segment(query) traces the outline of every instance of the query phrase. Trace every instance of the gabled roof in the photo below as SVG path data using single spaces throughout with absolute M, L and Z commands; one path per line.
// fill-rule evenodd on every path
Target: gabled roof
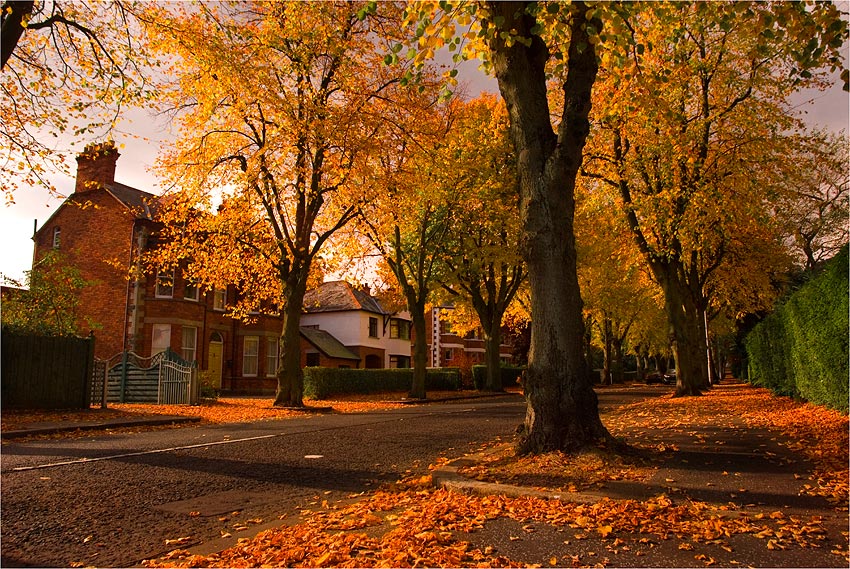
M 155 195 L 117 182 L 104 185 L 103 189 L 125 207 L 134 214 L 136 219 L 153 220 L 158 206 L 160 197 Z M 37 234 L 44 230 L 58 213 L 66 206 L 68 201 L 73 201 L 75 198 L 85 203 L 85 193 L 73 193 L 46 219 L 37 230 Z
M 153 194 L 117 182 L 113 182 L 105 185 L 106 191 L 134 213 L 137 218 L 151 220 L 155 214 L 158 203 L 159 197 Z
M 343 281 L 324 282 L 318 287 L 307 292 L 304 299 L 304 310 L 309 313 L 326 312 L 351 311 L 361 310 L 383 315 L 392 314 L 381 306 L 378 300 L 367 293 Z
M 300 327 L 300 333 L 304 338 L 328 357 L 340 359 L 355 360 L 360 361 L 359 357 L 347 348 L 337 339 L 329 333 L 318 328 L 306 327 Z

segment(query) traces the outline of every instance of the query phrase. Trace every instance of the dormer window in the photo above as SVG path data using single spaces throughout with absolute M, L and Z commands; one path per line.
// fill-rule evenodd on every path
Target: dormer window
M 53 234 L 53 238 L 52 245 L 53 249 L 60 249 L 60 242 L 61 230 L 59 226 L 54 227 Z

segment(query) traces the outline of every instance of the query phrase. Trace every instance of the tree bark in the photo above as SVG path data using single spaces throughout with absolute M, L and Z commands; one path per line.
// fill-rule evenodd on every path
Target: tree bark
M 663 290 L 671 344 L 677 375 L 676 396 L 685 396 L 700 395 L 702 390 L 707 383 L 707 371 L 705 355 L 705 341 L 698 310 L 689 290 L 676 276 L 677 269 L 673 263 L 656 263 L 653 271 Z
M 0 28 L 0 70 L 4 69 L 19 41 L 26 29 L 23 24 L 24 20 L 31 14 L 34 8 L 34 0 L 16 0 L 3 2 L 0 6 L 0 10 L 2 10 L 2 18 Z
M 426 379 L 428 360 L 428 352 L 427 348 L 428 340 L 426 336 L 426 321 L 427 317 L 424 305 L 424 303 L 415 302 L 415 299 L 408 298 L 408 307 L 410 308 L 414 331 L 413 360 L 413 380 L 409 394 L 409 398 L 414 399 L 426 399 Z
M 502 317 L 501 314 L 490 323 L 489 329 L 485 329 L 485 353 L 486 375 L 484 390 L 492 392 L 500 392 L 504 390 L 502 385 L 500 347 L 501 343 L 501 321 Z
M 301 366 L 300 331 L 300 320 L 303 307 L 303 301 L 306 291 L 306 278 L 290 283 L 286 288 L 281 339 L 281 361 L 277 376 L 278 384 L 273 406 L 294 407 L 303 407 L 303 370 Z
M 528 368 L 524 384 L 527 402 L 524 431 L 518 446 L 519 453 L 539 453 L 580 448 L 611 437 L 599 419 L 597 398 L 589 381 L 582 348 L 583 329 L 582 306 L 576 270 L 576 256 L 573 223 L 575 182 L 589 128 L 590 96 L 597 72 L 596 54 L 585 29 L 585 23 L 601 28 L 599 19 L 585 20 L 586 5 L 578 1 L 572 8 L 569 70 L 563 86 L 565 99 L 564 112 L 557 137 L 552 129 L 547 96 L 545 65 L 549 57 L 548 49 L 541 38 L 530 31 L 538 22 L 527 10 L 529 3 L 487 2 L 494 21 L 503 20 L 500 30 L 514 30 L 531 43 L 516 42 L 509 46 L 498 31 L 490 40 L 492 60 L 501 93 L 509 111 L 512 137 L 518 158 L 517 165 L 520 182 L 520 212 L 523 250 L 528 268 L 531 293 L 532 328 Z

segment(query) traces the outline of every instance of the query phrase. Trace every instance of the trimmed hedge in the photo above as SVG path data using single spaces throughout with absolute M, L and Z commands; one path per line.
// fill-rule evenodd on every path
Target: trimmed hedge
M 413 381 L 413 369 L 359 369 L 310 367 L 304 369 L 304 394 L 305 398 L 321 400 L 333 395 L 350 394 L 365 394 L 392 391 L 409 391 Z M 461 385 L 460 372 L 459 368 L 435 368 L 426 370 L 426 390 L 459 390 Z
M 502 389 L 509 387 L 514 387 L 518 385 L 518 381 L 526 367 L 509 366 L 501 365 L 501 385 Z M 481 364 L 472 366 L 472 372 L 475 389 L 479 390 L 483 389 L 486 382 L 486 366 Z
M 823 272 L 805 284 L 769 316 L 752 330 L 745 340 L 749 363 L 749 375 L 751 383 L 769 388 L 777 394 L 798 397 L 848 413 L 848 299 L 850 292 L 848 285 L 848 247 L 846 246 L 826 265 Z

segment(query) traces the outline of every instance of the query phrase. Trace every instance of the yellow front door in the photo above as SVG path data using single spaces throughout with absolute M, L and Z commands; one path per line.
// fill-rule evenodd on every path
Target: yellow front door
M 211 383 L 211 387 L 215 389 L 220 389 L 222 382 L 223 342 L 212 342 L 209 343 L 208 356 L 208 364 L 207 368 Z

